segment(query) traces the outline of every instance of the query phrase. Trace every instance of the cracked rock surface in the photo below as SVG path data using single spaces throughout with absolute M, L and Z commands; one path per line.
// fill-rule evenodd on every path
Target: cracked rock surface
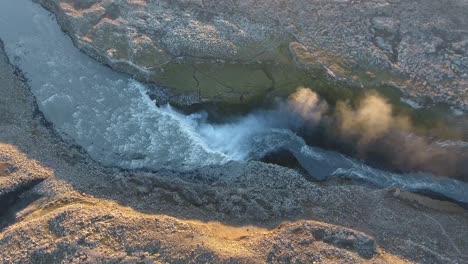
M 56 14 L 63 29 L 70 34 L 76 45 L 89 54 L 118 70 L 135 75 L 140 79 L 160 84 L 178 92 L 193 93 L 192 101 L 223 101 L 238 102 L 279 89 L 290 90 L 308 81 L 297 77 L 295 82 L 286 81 L 284 75 L 291 75 L 297 65 L 291 65 L 291 55 L 298 57 L 305 56 L 309 69 L 326 68 L 332 76 L 352 81 L 356 85 L 367 84 L 369 77 L 379 83 L 394 86 L 420 103 L 444 102 L 462 109 L 468 109 L 468 2 L 464 0 L 441 1 L 435 0 L 402 1 L 394 0 L 351 1 L 347 0 L 326 1 L 320 0 L 301 1 L 283 0 L 261 1 L 244 0 L 234 1 L 190 0 L 168 1 L 124 0 L 120 1 L 98 0 L 81 1 L 65 0 L 38 0 L 43 5 Z M 297 42 L 305 48 L 300 54 L 290 54 L 286 48 L 293 42 Z M 274 67 L 266 72 L 264 64 Z M 205 78 L 193 78 L 193 72 Z M 276 82 L 272 86 L 270 75 Z

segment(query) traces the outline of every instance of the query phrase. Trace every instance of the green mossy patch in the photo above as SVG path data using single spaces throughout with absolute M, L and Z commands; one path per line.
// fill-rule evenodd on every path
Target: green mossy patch
M 228 104 L 250 104 L 270 94 L 275 96 L 286 97 L 293 92 L 300 86 L 305 86 L 311 82 L 311 78 L 306 71 L 296 68 L 292 65 L 287 65 L 275 64 L 271 65 L 259 64 L 230 64 L 207 63 L 203 64 L 174 64 L 166 65 L 161 72 L 151 77 L 152 81 L 162 86 L 170 88 L 175 94 L 188 93 L 197 93 L 202 101 L 211 102 L 220 102 Z
M 387 71 L 377 70 L 370 67 L 362 67 L 351 69 L 344 67 L 342 61 L 333 62 L 331 56 L 323 59 L 332 64 L 330 68 L 334 73 L 347 78 L 332 78 L 326 70 L 297 64 L 284 44 L 277 49 L 278 60 L 267 63 L 253 63 L 203 62 L 181 63 L 171 62 L 166 64 L 150 77 L 150 81 L 171 89 L 174 94 L 193 94 L 199 96 L 201 103 L 187 107 L 183 107 L 185 111 L 190 112 L 208 108 L 219 114 L 221 120 L 223 115 L 227 117 L 247 112 L 260 105 L 264 106 L 266 101 L 276 97 L 286 98 L 299 87 L 308 87 L 315 91 L 332 107 L 339 101 L 345 101 L 352 105 L 357 105 L 362 98 L 371 92 L 381 94 L 392 106 L 396 114 L 409 116 L 412 121 L 416 133 L 451 139 L 458 139 L 463 138 L 463 133 L 446 118 L 452 114 L 450 108 L 446 105 L 437 104 L 429 108 L 415 109 L 400 100 L 404 95 L 401 89 L 387 83 L 402 83 L 403 79 Z M 309 56 L 308 62 L 312 63 Z

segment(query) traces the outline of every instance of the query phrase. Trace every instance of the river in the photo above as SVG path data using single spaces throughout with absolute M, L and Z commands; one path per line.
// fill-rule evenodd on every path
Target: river
M 227 124 L 209 124 L 204 113 L 184 115 L 169 105 L 158 107 L 147 94 L 148 87 L 126 75 L 115 72 L 90 58 L 75 48 L 70 38 L 61 31 L 53 15 L 30 0 L 0 0 L 0 36 L 10 61 L 24 73 L 40 110 L 64 140 L 82 147 L 95 160 L 107 166 L 115 166 L 127 169 L 139 169 L 152 170 L 167 169 L 187 171 L 208 165 L 221 165 L 232 160 L 243 161 L 258 159 L 276 150 L 288 150 L 311 176 L 318 180 L 333 176 L 363 180 L 381 187 L 397 186 L 413 191 L 428 191 L 468 205 L 468 184 L 450 178 L 427 175 L 397 174 L 370 167 L 357 160 L 338 153 L 306 145 L 303 139 L 295 134 L 287 117 L 282 118 L 274 111 L 258 111 L 238 118 Z

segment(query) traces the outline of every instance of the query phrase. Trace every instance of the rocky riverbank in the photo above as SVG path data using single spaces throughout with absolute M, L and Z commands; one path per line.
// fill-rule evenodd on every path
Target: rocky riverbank
M 302 85 L 327 87 L 339 83 L 351 87 L 370 87 L 387 86 L 397 88 L 404 97 L 412 97 L 411 105 L 430 105 L 443 102 L 455 107 L 454 111 L 468 110 L 468 21 L 466 16 L 468 5 L 466 1 L 458 0 L 442 2 L 434 0 L 428 1 L 313 1 L 302 2 L 285 0 L 265 1 L 203 1 L 195 0 L 173 1 L 116 1 L 98 0 L 80 1 L 58 0 L 39 0 L 39 2 L 54 13 L 63 29 L 70 35 L 76 46 L 93 57 L 117 70 L 134 75 L 139 79 L 168 87 L 173 102 L 225 101 L 240 103 L 270 94 L 283 95 Z
M 278 166 L 255 162 L 242 163 L 232 162 L 223 166 L 212 166 L 184 173 L 161 171 L 157 173 L 123 171 L 104 167 L 91 160 L 83 151 L 62 141 L 41 115 L 21 73 L 9 64 L 5 54 L 0 51 L 0 202 L 2 206 L 0 218 L 0 263 L 73 263 L 120 262 L 129 263 L 146 262 L 261 263 L 266 262 L 339 263 L 400 263 L 413 262 L 436 263 L 462 263 L 468 261 L 467 226 L 468 213 L 456 205 L 423 197 L 396 189 L 379 189 L 341 180 L 319 184 L 308 181 L 300 172 Z

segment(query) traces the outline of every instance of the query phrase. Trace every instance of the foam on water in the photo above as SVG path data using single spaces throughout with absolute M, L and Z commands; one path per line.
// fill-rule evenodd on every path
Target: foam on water
M 69 38 L 63 34 L 48 12 L 28 0 L 10 1 L 3 0 L 0 9 L 0 36 L 3 40 L 7 54 L 15 65 L 21 68 L 30 82 L 31 89 L 37 99 L 39 108 L 45 116 L 64 137 L 83 147 L 95 159 L 107 165 L 116 165 L 131 169 L 143 168 L 152 169 L 168 168 L 189 169 L 199 166 L 224 163 L 228 160 L 225 154 L 210 150 L 194 131 L 192 120 L 177 113 L 169 107 L 159 108 L 146 95 L 146 87 L 124 75 L 116 73 L 94 61 L 76 49 Z
M 231 158 L 243 160 L 248 159 L 260 159 L 269 153 L 279 150 L 287 150 L 295 157 L 301 166 L 314 178 L 318 180 L 323 180 L 331 176 L 360 180 L 385 188 L 392 187 L 400 187 L 411 191 L 430 192 L 455 200 L 468 205 L 468 184 L 446 177 L 437 177 L 426 174 L 399 174 L 373 168 L 357 160 L 333 151 L 329 151 L 307 145 L 302 138 L 297 135 L 290 129 L 296 123 L 291 121 L 292 116 L 284 116 L 285 112 L 280 111 L 263 111 L 254 113 L 228 124 L 214 125 L 202 124 L 198 131 L 207 142 L 209 147 L 225 154 Z
M 227 124 L 210 124 L 206 122 L 206 115 L 201 113 L 185 116 L 169 106 L 157 107 L 146 94 L 147 87 L 125 75 L 117 73 L 91 59 L 76 49 L 70 39 L 62 31 L 49 13 L 29 0 L 0 0 L 0 37 L 4 43 L 7 54 L 13 63 L 25 73 L 40 109 L 63 138 L 83 147 L 92 158 L 104 164 L 130 169 L 145 169 L 156 170 L 164 168 L 182 170 L 188 170 L 206 165 L 221 164 L 234 160 L 260 159 L 270 152 L 281 149 L 290 151 L 306 171 L 317 179 L 324 179 L 331 175 L 366 180 L 382 187 L 399 186 L 412 190 L 429 190 L 468 204 L 468 184 L 445 178 L 438 178 L 427 175 L 400 175 L 372 168 L 338 153 L 307 146 L 303 140 L 293 132 L 298 124 L 296 117 L 277 110 L 255 112 Z

